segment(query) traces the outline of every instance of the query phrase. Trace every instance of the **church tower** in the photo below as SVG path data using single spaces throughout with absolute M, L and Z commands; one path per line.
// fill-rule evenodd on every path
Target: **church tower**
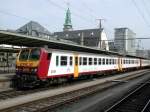
M 69 8 L 68 8 L 66 13 L 64 26 L 63 31 L 72 31 L 73 30 L 71 20 L 71 13 Z

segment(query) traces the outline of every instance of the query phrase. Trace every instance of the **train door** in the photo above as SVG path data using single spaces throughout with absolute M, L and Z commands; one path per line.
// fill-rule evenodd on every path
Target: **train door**
M 78 55 L 75 55 L 74 58 L 74 78 L 76 78 L 80 75 L 79 74 L 78 71 L 79 73 L 78 68 Z
M 120 57 L 118 57 L 118 71 L 122 71 L 122 58 Z

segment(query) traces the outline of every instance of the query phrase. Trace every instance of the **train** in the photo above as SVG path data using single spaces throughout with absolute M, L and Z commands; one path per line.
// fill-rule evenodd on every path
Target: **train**
M 16 73 L 15 78 L 14 76 L 15 81 L 14 85 L 18 88 L 30 87 L 34 87 L 40 85 L 48 85 L 50 84 L 63 82 L 67 80 L 77 79 L 81 77 L 90 77 L 113 73 L 122 72 L 144 68 L 145 68 L 149 67 L 150 63 L 149 59 L 126 55 L 121 55 L 117 53 L 113 54 L 114 53 L 108 53 L 105 51 L 107 53 L 94 52 L 95 53 L 89 52 L 76 51 L 68 50 L 64 50 L 48 48 L 38 47 L 35 47 L 31 48 L 22 48 L 18 54 L 16 61 Z

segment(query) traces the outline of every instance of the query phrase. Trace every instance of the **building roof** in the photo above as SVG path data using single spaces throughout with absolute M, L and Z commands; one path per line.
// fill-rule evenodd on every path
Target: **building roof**
M 33 21 L 31 21 L 29 22 L 16 30 L 17 33 L 27 34 L 28 35 L 32 35 L 32 31 L 33 31 L 38 34 L 37 35 L 39 34 L 37 33 L 48 34 L 46 35 L 51 35 L 51 33 L 45 28 L 37 22 Z

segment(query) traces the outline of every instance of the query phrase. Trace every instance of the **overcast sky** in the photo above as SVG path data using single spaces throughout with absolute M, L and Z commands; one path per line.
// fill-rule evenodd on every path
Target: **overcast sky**
M 86 29 L 97 28 L 98 26 L 98 21 L 95 20 L 99 18 L 105 19 L 105 21 L 103 21 L 103 26 L 110 39 L 113 38 L 114 28 L 123 27 L 127 27 L 134 31 L 137 35 L 137 37 L 150 37 L 150 0 L 4 0 L 0 0 L 0 29 L 16 29 L 20 27 L 31 20 L 36 21 L 46 28 L 51 32 L 60 31 L 62 31 L 63 26 L 64 22 L 65 14 L 67 7 L 67 2 L 69 1 L 70 5 L 70 9 L 72 14 L 72 22 L 74 30 L 79 29 Z M 149 45 L 150 40 L 147 40 L 147 42 L 143 41 L 142 42 L 143 45 L 140 45 L 150 49 L 150 43 Z

